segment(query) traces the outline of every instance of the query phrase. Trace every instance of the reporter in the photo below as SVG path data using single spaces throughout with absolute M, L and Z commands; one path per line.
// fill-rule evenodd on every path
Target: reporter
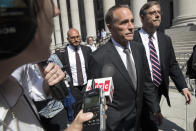
M 23 89 L 17 82 L 10 74 L 17 68 L 25 64 L 30 63 L 37 63 L 41 61 L 47 60 L 50 54 L 50 49 L 51 37 L 53 30 L 53 17 L 57 16 L 60 12 L 54 5 L 52 0 L 14 0 L 8 1 L 4 0 L 0 0 L 0 42 L 1 40 L 0 49 L 0 129 L 5 131 L 9 130 L 32 131 L 43 131 L 38 115 L 31 100 L 30 101 L 24 93 Z M 70 127 L 78 131 L 82 130 L 82 123 L 86 119 L 79 119 L 85 115 L 80 113 L 77 118 Z
M 60 101 L 57 100 L 51 97 L 51 92 L 49 86 L 53 86 L 52 82 L 53 83 L 55 84 L 58 79 L 63 79 L 65 75 L 64 73 L 59 66 L 54 63 L 50 63 L 46 68 L 48 73 L 46 74 L 47 78 L 48 79 L 44 79 L 43 76 L 39 70 L 37 64 L 26 64 L 16 69 L 11 75 L 17 80 L 24 90 L 25 93 L 27 97 L 31 100 L 33 100 L 33 104 L 34 103 L 39 115 L 41 123 L 45 130 L 45 131 L 49 131 L 53 130 L 57 131 L 61 131 L 66 128 L 67 128 L 68 119 L 67 118 L 67 110 Z M 44 73 L 44 68 L 43 71 Z

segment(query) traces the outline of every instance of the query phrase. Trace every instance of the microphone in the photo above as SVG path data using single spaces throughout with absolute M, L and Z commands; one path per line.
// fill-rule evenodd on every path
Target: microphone
M 104 92 L 104 96 L 106 97 L 106 101 L 108 101 L 112 102 L 114 90 L 113 82 L 112 77 L 114 75 L 115 71 L 115 69 L 113 65 L 111 64 L 107 64 L 103 66 L 101 74 L 102 74 L 102 78 L 93 79 L 93 80 L 88 80 L 86 91 L 88 91 L 92 89 L 92 87 L 98 88 L 102 88 Z M 94 81 L 94 85 L 92 82 Z M 95 86 L 92 86 L 93 85 Z
M 51 93 L 52 97 L 58 100 L 62 100 L 68 96 L 68 90 L 65 84 L 64 80 L 61 80 L 61 81 L 52 86 L 49 86 L 50 88 Z M 47 65 L 51 62 L 53 61 L 43 61 L 37 64 L 41 65 L 42 68 L 45 69 Z
M 113 65 L 111 64 L 105 64 L 102 69 L 102 73 L 101 73 L 103 78 L 106 77 L 112 77 L 114 75 L 115 71 L 115 69 Z
M 67 115 L 69 124 L 70 123 L 74 120 L 74 110 L 72 108 L 72 104 L 75 103 L 75 99 L 72 95 L 71 90 L 68 85 L 67 87 L 66 85 L 69 84 L 64 82 L 66 81 L 62 80 L 60 82 L 52 86 L 48 86 L 50 87 L 51 94 L 53 98 L 57 99 L 57 100 L 62 102 L 63 106 L 67 109 Z M 53 62 L 54 64 L 54 61 L 50 59 L 48 61 L 44 61 L 39 63 L 39 65 L 41 65 L 44 69 L 49 64 L 47 63 Z

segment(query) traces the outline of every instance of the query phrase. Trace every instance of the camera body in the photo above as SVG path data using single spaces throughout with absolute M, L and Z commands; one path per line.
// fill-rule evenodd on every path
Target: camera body
M 90 90 L 84 93 L 84 99 L 83 112 L 92 112 L 94 116 L 93 117 L 92 119 L 88 121 L 83 124 L 83 131 L 104 131 L 106 130 L 106 126 L 105 111 L 104 107 L 106 103 L 104 95 L 103 89 L 99 88 L 95 88 L 95 89 Z

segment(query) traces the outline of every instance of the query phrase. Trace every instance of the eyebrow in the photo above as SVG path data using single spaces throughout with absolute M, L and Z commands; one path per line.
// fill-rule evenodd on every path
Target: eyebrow
M 121 20 L 120 24 L 128 23 L 128 21 L 129 23 L 129 19 L 126 19 L 122 21 Z M 134 22 L 134 21 L 133 17 L 130 21 L 133 22 Z

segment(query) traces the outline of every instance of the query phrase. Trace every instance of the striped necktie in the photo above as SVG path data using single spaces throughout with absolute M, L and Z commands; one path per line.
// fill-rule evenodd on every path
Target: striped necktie
M 161 74 L 161 68 L 159 60 L 157 54 L 156 50 L 153 43 L 152 38 L 154 36 L 150 35 L 149 36 L 149 43 L 150 55 L 150 59 L 152 67 L 153 82 L 156 87 L 159 87 L 160 86 L 162 81 Z

